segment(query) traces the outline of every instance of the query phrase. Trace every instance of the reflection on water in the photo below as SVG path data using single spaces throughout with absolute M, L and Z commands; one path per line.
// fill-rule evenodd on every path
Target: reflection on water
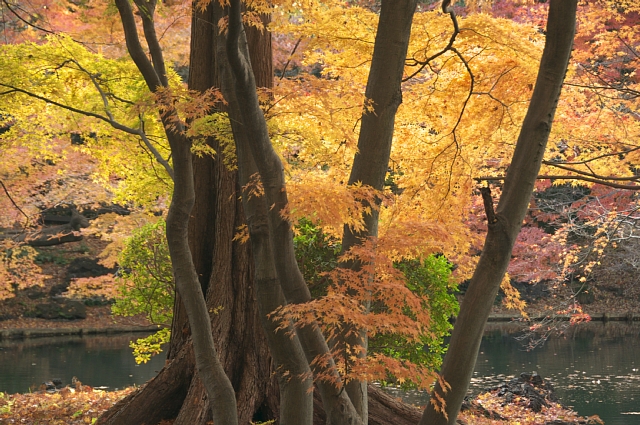
M 477 389 L 488 386 L 484 377 L 495 379 L 499 374 L 516 375 L 523 371 L 535 371 L 552 382 L 560 399 L 565 405 L 572 406 L 579 414 L 588 416 L 597 414 L 609 425 L 640 425 L 640 415 L 632 414 L 640 411 L 640 324 L 593 322 L 569 328 L 563 336 L 550 338 L 543 346 L 528 352 L 513 337 L 512 328 L 495 326 L 489 328 L 483 341 L 477 363 L 473 387 Z
M 84 384 L 96 387 L 103 386 L 114 389 L 143 384 L 154 376 L 163 366 L 164 358 L 163 354 L 154 357 L 146 364 L 136 365 L 128 342 L 149 334 L 144 334 L 125 334 L 106 336 L 76 336 L 26 339 L 20 340 L 0 340 L 0 392 L 11 393 L 28 392 L 30 388 L 37 388 L 41 383 L 57 378 L 61 379 L 64 385 L 69 385 L 74 375 Z
M 581 415 L 588 416 L 597 414 L 609 425 L 640 425 L 640 407 L 640 324 L 612 323 L 590 323 L 569 329 L 564 336 L 550 338 L 543 346 L 528 353 L 514 337 L 519 328 L 512 325 L 489 325 L 481 346 L 470 391 L 475 393 L 524 372 L 537 372 L 552 382 L 563 404 L 571 406 Z M 68 385 L 74 375 L 84 383 L 93 386 L 106 386 L 112 389 L 143 383 L 153 377 L 163 367 L 164 355 L 155 356 L 146 365 L 136 365 L 128 345 L 129 341 L 145 335 L 125 334 L 127 335 L 42 338 L 19 340 L 0 340 L 0 391 L 9 393 L 26 392 L 30 387 L 58 377 Z M 427 399 L 423 393 L 412 392 L 401 396 L 413 403 L 424 405 Z
M 524 372 L 537 372 L 552 382 L 562 403 L 573 408 L 582 416 L 599 415 L 607 425 L 640 425 L 640 324 L 614 323 L 585 323 L 568 329 L 563 336 L 552 337 L 542 346 L 527 352 L 521 343 L 514 338 L 519 330 L 517 325 L 488 325 L 481 346 L 469 392 L 476 394 Z M 403 397 L 414 403 L 422 405 L 426 404 L 426 394 L 413 392 Z

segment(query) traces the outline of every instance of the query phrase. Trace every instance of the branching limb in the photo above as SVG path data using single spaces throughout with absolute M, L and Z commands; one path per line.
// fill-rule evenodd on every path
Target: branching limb
M 454 27 L 454 31 L 449 40 L 448 44 L 440 51 L 422 61 L 420 61 L 413 59 L 414 63 L 408 66 L 420 66 L 417 70 L 407 77 L 402 80 L 404 83 L 417 75 L 434 60 L 449 51 L 453 50 L 453 44 L 457 36 L 460 32 L 460 30 L 456 15 L 454 11 L 450 6 L 450 0 L 443 0 L 442 7 L 443 12 L 449 14 Z
M 156 4 L 156 0 L 135 0 L 136 5 L 140 11 L 140 15 L 142 20 L 144 35 L 147 42 L 155 71 L 161 83 L 164 87 L 168 87 L 168 82 L 164 59 L 161 47 L 158 41 L 153 20 L 154 13 Z
M 125 35 L 127 48 L 132 59 L 142 74 L 150 90 L 154 93 L 161 87 L 166 87 L 162 82 L 153 65 L 149 60 L 140 42 L 133 12 L 128 0 L 115 0 L 116 7 L 118 8 L 121 18 Z
M 28 26 L 48 34 L 56 34 L 55 32 L 41 27 L 36 25 L 29 21 L 25 19 L 11 6 L 7 0 L 2 0 L 2 2 L 13 15 L 22 22 Z M 31 18 L 35 18 L 30 12 L 24 12 L 29 14 Z M 20 9 L 24 11 L 21 7 L 17 5 L 16 9 Z
M 496 223 L 497 221 L 496 215 L 494 210 L 493 201 L 490 188 L 488 187 L 482 187 L 480 190 L 483 200 L 484 207 L 488 222 L 490 225 Z
M 69 111 L 101 120 L 108 123 L 114 128 L 123 132 L 137 136 L 141 138 L 145 145 L 151 152 L 156 160 L 161 164 L 172 179 L 174 179 L 174 173 L 172 168 L 168 161 L 164 159 L 157 149 L 152 144 L 143 130 L 139 129 L 135 129 L 115 121 L 112 117 L 106 116 L 92 112 L 79 109 L 36 94 L 23 89 L 2 83 L 0 83 L 0 87 L 5 87 L 9 89 L 13 92 L 18 92 L 37 99 L 54 105 Z

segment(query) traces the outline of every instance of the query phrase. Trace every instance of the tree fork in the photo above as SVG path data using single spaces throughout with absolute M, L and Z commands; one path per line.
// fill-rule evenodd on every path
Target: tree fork
M 272 373 L 270 356 L 263 333 L 260 327 L 253 289 L 253 264 L 249 245 L 232 241 L 236 228 L 244 222 L 242 206 L 237 200 L 239 192 L 236 173 L 226 167 L 221 153 L 214 158 L 193 156 L 195 202 L 189 221 L 189 244 L 202 290 L 206 295 L 208 309 L 217 312 L 211 319 L 214 332 L 214 342 L 219 351 L 224 368 L 234 387 L 238 401 L 238 422 L 244 424 L 252 421 L 265 421 L 275 418 L 278 408 L 278 387 Z M 194 362 L 175 357 L 186 347 L 191 347 L 190 328 L 182 301 L 178 293 L 175 301 L 171 340 L 167 352 L 169 365 L 162 369 L 156 378 L 136 392 L 136 398 L 129 403 L 115 405 L 108 413 L 117 414 L 121 421 L 103 422 L 112 425 L 139 425 L 140 421 L 127 422 L 126 418 L 140 417 L 150 424 L 169 418 L 176 418 L 176 424 L 203 425 L 212 418 L 202 385 L 194 370 Z M 204 11 L 193 7 L 189 85 L 190 89 L 201 91 L 220 86 L 215 52 L 218 34 L 217 24 L 222 15 L 220 8 L 209 7 Z M 270 34 L 249 28 L 248 35 L 252 57 L 271 53 Z M 191 372 L 169 399 L 161 397 L 163 393 L 157 391 L 156 386 L 179 385 L 170 379 L 169 371 L 177 365 Z M 270 59 L 260 61 L 255 69 L 257 82 L 261 86 L 271 87 L 272 70 Z M 175 411 L 165 412 L 160 408 L 170 401 L 176 406 Z M 207 142 L 220 153 L 218 142 L 212 139 Z

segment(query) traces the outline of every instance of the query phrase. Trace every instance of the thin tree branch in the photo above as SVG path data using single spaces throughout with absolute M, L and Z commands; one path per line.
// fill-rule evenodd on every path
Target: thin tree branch
M 161 83 L 164 87 L 168 87 L 168 83 L 167 74 L 163 57 L 162 49 L 158 41 L 153 20 L 155 10 L 156 2 L 155 0 L 134 0 L 135 3 L 139 10 L 142 21 L 145 39 L 147 42 L 155 71 Z
M 566 161 L 562 162 L 548 161 L 543 161 L 544 165 L 552 166 L 556 166 L 556 168 L 559 164 L 568 165 L 585 165 L 588 163 L 593 162 L 600 159 L 620 155 L 625 155 L 629 153 L 640 149 L 640 146 L 629 148 L 629 149 L 617 152 L 611 152 L 600 155 L 593 157 L 580 161 Z
M 283 79 L 285 75 L 287 68 L 291 61 L 300 43 L 301 43 L 302 37 L 300 37 L 297 41 L 289 56 L 285 65 L 283 68 L 282 73 L 279 79 Z
M 603 185 L 609 187 L 627 190 L 640 191 L 640 185 L 627 185 L 592 177 L 584 176 L 556 175 L 540 175 L 535 178 L 538 180 L 573 180 L 584 181 Z M 478 177 L 473 179 L 479 182 L 482 181 L 490 181 L 492 180 L 501 181 L 505 180 L 505 176 L 487 176 L 483 177 Z M 637 177 L 621 178 L 612 177 L 611 179 L 615 180 L 638 181 L 640 180 L 640 176 Z
M 174 177 L 174 173 L 170 164 L 162 156 L 148 139 L 144 131 L 140 129 L 135 129 L 122 124 L 106 116 L 91 112 L 82 110 L 53 100 L 19 88 L 2 83 L 0 83 L 0 86 L 8 88 L 12 90 L 54 105 L 67 110 L 86 116 L 93 117 L 108 123 L 114 128 L 129 134 L 135 135 L 141 138 L 147 147 L 153 154 L 156 160 L 164 167 L 166 172 L 167 172 L 173 181 Z
M 30 219 L 28 215 L 21 209 L 11 196 L 7 188 L 2 180 L 0 180 L 0 184 L 8 198 L 17 210 L 25 216 L 27 221 L 26 222 L 25 227 L 28 227 Z
M 57 34 L 57 33 L 51 30 L 46 29 L 36 25 L 26 20 L 16 12 L 8 2 L 7 0 L 2 0 L 2 3 L 6 6 L 9 11 L 21 21 L 30 27 L 49 34 Z M 31 13 L 25 11 L 27 13 L 32 17 L 34 17 L 34 16 L 30 14 Z M 18 8 L 24 11 L 25 10 L 18 6 Z
M 450 15 L 452 22 L 454 26 L 454 31 L 449 40 L 448 44 L 440 51 L 434 54 L 428 58 L 423 61 L 419 61 L 415 58 L 413 59 L 414 63 L 407 66 L 416 66 L 421 65 L 418 69 L 410 75 L 402 80 L 402 82 L 406 82 L 421 72 L 431 62 L 445 53 L 453 49 L 453 44 L 457 36 L 460 32 L 460 30 L 454 10 L 449 6 L 449 2 L 443 2 L 443 9 L 444 13 L 448 13 Z
M 123 26 L 127 48 L 131 57 L 143 76 L 151 92 L 155 93 L 158 89 L 163 86 L 162 82 L 154 67 L 147 57 L 140 43 L 132 8 L 127 0 L 115 0 L 116 7 L 118 8 Z

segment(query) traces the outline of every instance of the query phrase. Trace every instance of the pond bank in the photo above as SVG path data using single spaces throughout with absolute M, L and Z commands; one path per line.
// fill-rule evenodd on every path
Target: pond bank
M 630 321 L 628 322 L 640 321 L 640 313 L 636 312 L 627 312 L 625 313 L 590 313 L 591 321 L 601 321 L 605 322 L 610 321 Z M 567 314 L 555 314 L 547 315 L 531 314 L 527 320 L 534 322 L 544 320 L 567 321 L 571 320 L 571 315 Z M 493 314 L 489 316 L 488 322 L 504 322 L 521 321 L 524 319 L 520 316 L 516 316 L 509 314 Z
M 5 339 L 60 336 L 71 335 L 80 335 L 113 334 L 139 332 L 154 332 L 162 327 L 155 325 L 141 326 L 137 325 L 135 326 L 120 326 L 98 327 L 71 326 L 67 327 L 39 328 L 12 328 L 0 329 L 0 340 Z M 640 321 L 640 314 L 631 312 L 627 313 L 596 313 L 590 315 L 592 321 L 611 322 L 636 322 Z M 523 321 L 522 317 L 508 314 L 493 314 L 489 317 L 488 322 L 493 323 L 506 323 Z M 544 320 L 567 321 L 571 319 L 571 315 L 530 315 L 529 320 L 533 322 Z
M 77 335 L 81 336 L 84 335 L 111 334 L 142 332 L 154 332 L 162 327 L 155 325 L 150 326 L 120 326 L 99 328 L 91 327 L 78 327 L 56 328 L 35 328 L 13 329 L 0 329 L 0 340 L 6 339 L 41 337 Z

